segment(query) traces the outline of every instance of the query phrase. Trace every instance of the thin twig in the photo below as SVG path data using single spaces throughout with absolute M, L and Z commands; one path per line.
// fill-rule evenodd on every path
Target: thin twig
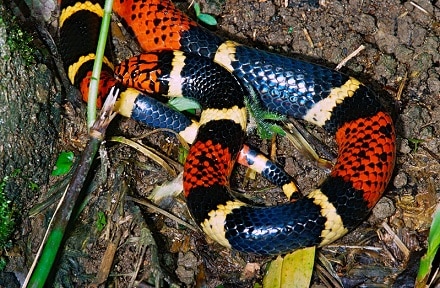
M 432 16 L 432 14 L 431 14 L 426 10 L 419 5 L 412 1 L 410 1 L 410 4 L 414 6 L 414 7 L 418 9 L 424 13 L 430 16 Z
M 400 101 L 401 97 L 402 93 L 403 95 L 403 90 L 406 84 L 408 78 L 408 74 L 406 71 L 405 74 L 403 78 L 400 83 L 396 96 L 396 100 L 399 101 Z
M 177 223 L 182 225 L 196 232 L 200 230 L 199 229 L 190 224 L 186 222 L 174 215 L 152 204 L 147 201 L 138 199 L 130 196 L 126 196 L 126 199 L 137 203 L 145 206 L 155 211 L 156 212 L 161 214 L 177 222 Z
M 307 29 L 305 28 L 303 28 L 303 32 L 306 38 L 309 43 L 310 47 L 313 48 L 315 47 L 312 39 Z
M 175 177 L 177 174 L 175 170 L 169 165 L 169 163 L 173 165 L 175 169 L 181 171 L 183 166 L 179 163 L 164 155 L 158 151 L 152 148 L 137 142 L 131 140 L 121 136 L 112 136 L 109 141 L 111 141 L 125 144 L 139 151 L 158 164 L 168 171 L 168 173 Z
M 342 248 L 349 249 L 357 249 L 374 251 L 380 252 L 378 251 L 384 250 L 380 247 L 368 246 L 350 245 L 328 245 L 324 247 L 326 250 L 329 249 L 338 249 Z
M 410 252 L 409 250 L 399 237 L 394 232 L 389 225 L 385 222 L 383 222 L 382 225 L 383 228 L 391 235 L 393 240 L 399 248 L 404 254 L 406 258 L 409 257 Z
M 363 45 L 361 45 L 354 51 L 345 58 L 339 63 L 335 69 L 336 70 L 340 70 L 347 62 L 358 54 L 363 50 L 365 49 L 365 46 Z

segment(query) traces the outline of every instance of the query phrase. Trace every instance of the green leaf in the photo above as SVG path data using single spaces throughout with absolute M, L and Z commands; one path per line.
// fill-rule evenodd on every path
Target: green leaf
M 168 105 L 174 109 L 178 111 L 184 111 L 200 109 L 201 107 L 199 103 L 198 102 L 191 99 L 186 98 L 182 97 L 177 97 L 168 101 Z
M 211 15 L 203 13 L 201 13 L 200 5 L 196 2 L 194 4 L 194 8 L 195 14 L 198 20 L 208 25 L 215 26 L 217 25 L 217 22 L 215 18 Z
M 97 214 L 98 218 L 96 221 L 96 227 L 98 231 L 99 232 L 100 232 L 104 229 L 107 224 L 107 221 L 105 213 L 99 210 Z
M 31 182 L 30 182 L 28 186 L 32 191 L 37 191 L 39 189 L 39 185 L 37 183 Z
M 11 177 L 15 177 L 21 174 L 22 170 L 21 172 L 21 169 L 13 169 L 15 170 L 11 173 Z
M 189 152 L 190 151 L 184 148 L 185 147 L 180 146 L 178 152 L 178 162 L 182 164 L 183 165 L 185 163 L 187 156 Z
M 414 151 L 414 153 L 417 152 L 419 145 L 420 144 L 424 142 L 424 140 L 415 138 L 408 138 L 408 141 L 414 145 L 413 153 Z
M 74 154 L 74 153 L 70 151 L 68 152 L 61 152 L 57 160 L 54 168 L 51 174 L 53 176 L 58 176 L 67 174 L 70 170 L 73 164 Z
M 217 21 L 216 20 L 212 15 L 202 13 L 197 16 L 197 17 L 200 21 L 211 26 L 215 26 L 217 25 Z
M 315 247 L 309 247 L 297 250 L 283 257 L 280 256 L 275 260 L 271 262 L 268 270 L 263 280 L 263 287 L 268 288 L 305 288 L 310 286 L 314 263 L 315 251 Z
M 4 257 L 0 257 L 0 271 L 3 271 L 7 264 L 7 262 L 5 258 Z
M 281 279 L 281 273 L 283 258 L 279 255 L 277 258 L 270 263 L 268 270 L 263 280 L 263 286 L 267 288 L 278 288 L 280 287 Z
M 194 4 L 194 9 L 197 19 L 199 16 L 201 11 L 200 10 L 200 6 L 196 1 Z

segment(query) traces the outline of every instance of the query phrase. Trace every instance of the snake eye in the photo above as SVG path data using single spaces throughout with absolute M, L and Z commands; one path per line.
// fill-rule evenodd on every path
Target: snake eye
M 131 72 L 130 77 L 134 79 L 135 78 L 139 76 L 139 70 L 136 69 Z

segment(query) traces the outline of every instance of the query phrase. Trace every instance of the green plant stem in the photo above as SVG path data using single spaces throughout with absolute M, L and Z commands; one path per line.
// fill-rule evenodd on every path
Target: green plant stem
M 103 57 L 104 59 L 105 48 L 108 38 L 108 33 L 111 19 L 111 15 L 113 3 L 113 0 L 106 0 L 104 7 L 104 12 L 100 30 L 96 53 L 89 90 L 88 98 L 87 115 L 87 127 L 91 127 L 95 121 L 96 117 L 96 107 L 100 76 L 101 72 Z
M 44 287 L 46 281 L 57 255 L 63 239 L 66 228 L 69 223 L 71 215 L 81 191 L 84 183 L 96 154 L 104 138 L 105 132 L 109 124 L 116 114 L 113 112 L 114 104 L 120 92 L 116 89 L 112 89 L 109 94 L 100 113 L 101 117 L 94 123 L 89 132 L 89 140 L 81 156 L 80 161 L 73 174 L 70 183 L 55 212 L 45 237 L 44 246 L 40 247 L 41 254 L 37 254 L 35 269 L 31 268 L 30 275 L 27 277 L 23 287 L 30 287 L 34 288 Z
M 51 226 L 51 231 L 44 246 L 41 256 L 35 269 L 32 274 L 27 287 L 43 287 L 51 270 L 51 268 L 55 260 L 61 244 L 68 223 L 73 209 L 80 194 L 85 179 L 101 143 L 103 139 L 91 138 L 88 143 L 82 155 L 80 162 L 73 176 L 70 184 L 58 208 Z

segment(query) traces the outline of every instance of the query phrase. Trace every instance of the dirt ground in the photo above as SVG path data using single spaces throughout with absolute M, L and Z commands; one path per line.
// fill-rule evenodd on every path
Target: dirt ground
M 387 191 L 369 218 L 357 229 L 331 245 L 320 249 L 314 274 L 312 287 L 333 287 L 337 285 L 324 267 L 328 261 L 343 287 L 413 287 L 419 259 L 425 247 L 431 216 L 438 202 L 440 187 L 440 46 L 440 3 L 436 1 L 349 0 L 337 1 L 322 0 L 319 4 L 305 1 L 208 0 L 200 2 L 202 12 L 214 15 L 220 24 L 213 30 L 223 36 L 251 46 L 300 58 L 333 68 L 362 44 L 366 47 L 340 70 L 361 80 L 378 93 L 396 99 L 398 150 L 395 172 Z M 138 202 L 147 198 L 156 186 L 174 178 L 171 174 L 139 152 L 126 146 L 108 141 L 97 165 L 82 212 L 72 227 L 54 279 L 57 287 L 82 287 L 94 283 L 100 287 L 128 287 L 134 283 L 141 287 L 198 287 L 258 287 L 270 259 L 241 254 L 223 248 L 206 238 L 202 232 L 196 231 Z M 297 181 L 303 192 L 311 191 L 328 173 L 299 154 L 285 138 L 277 138 L 275 158 Z M 15 249 L 27 254 L 11 258 L 7 267 L 17 278 L 22 279 L 30 265 L 53 209 L 52 205 L 31 219 L 22 222 L 21 234 L 15 236 L 23 246 Z M 169 133 L 160 132 L 145 136 L 148 128 L 129 119 L 117 119 L 110 130 L 109 135 L 122 135 L 128 138 L 143 136 L 142 141 L 175 160 L 179 153 L 179 142 Z M 78 156 L 85 143 L 84 108 L 81 103 L 63 105 L 65 115 L 60 132 L 59 150 L 73 150 Z M 282 199 L 279 189 L 271 186 L 257 174 L 255 180 L 243 181 L 244 169 L 238 168 L 233 181 L 234 188 L 241 191 L 260 191 L 251 195 L 256 199 L 276 202 Z M 164 199 L 159 206 L 194 226 L 182 197 Z M 270 153 L 271 143 L 251 134 L 248 141 L 265 153 Z M 111 263 L 110 277 L 101 279 L 96 276 L 102 263 Z M 114 41 L 119 51 L 129 46 L 118 33 Z M 319 131 L 312 131 L 332 148 L 332 141 Z M 106 225 L 101 231 L 97 223 L 98 215 L 105 215 Z M 113 259 L 104 251 L 113 245 L 117 248 Z M 48 199 L 47 188 L 42 187 L 39 200 Z M 46 22 L 51 32 L 54 24 L 48 17 Z M 61 185 L 58 178 L 52 180 L 51 186 Z M 132 53 L 133 48 L 129 48 L 120 59 Z M 399 248 L 397 239 L 401 239 L 404 248 Z M 179 7 L 185 8 L 189 4 L 180 2 Z

